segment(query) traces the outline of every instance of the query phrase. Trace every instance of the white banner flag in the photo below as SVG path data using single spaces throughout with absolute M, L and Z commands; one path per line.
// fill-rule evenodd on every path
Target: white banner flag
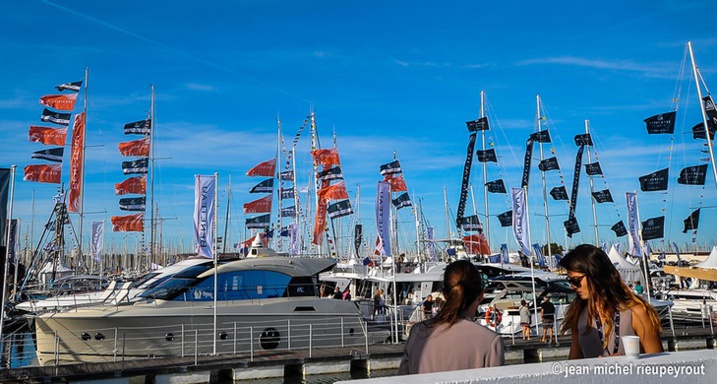
M 213 258 L 214 240 L 214 226 L 215 206 L 214 202 L 216 185 L 215 176 L 209 176 L 195 175 L 195 200 L 194 223 L 194 231 L 197 254 L 209 258 Z
M 630 244 L 629 254 L 635 257 L 642 257 L 642 249 L 640 241 L 639 215 L 638 210 L 637 197 L 636 193 L 626 192 L 626 197 L 628 213 L 628 232 Z
M 389 231 L 390 221 L 389 217 L 390 213 L 391 194 L 390 189 L 390 183 L 379 181 L 377 186 L 376 209 L 376 222 L 378 238 L 376 246 L 376 252 L 380 255 L 390 256 L 391 252 Z
M 91 229 L 91 253 L 95 261 L 100 261 L 100 257 L 103 251 L 104 235 L 104 231 L 105 221 L 93 221 Z
M 530 236 L 528 226 L 528 214 L 526 210 L 526 202 L 525 189 L 521 188 L 511 188 L 512 196 L 512 207 L 513 217 L 512 217 L 514 237 L 520 248 L 520 250 L 525 256 L 529 257 L 531 253 L 529 243 L 530 245 Z

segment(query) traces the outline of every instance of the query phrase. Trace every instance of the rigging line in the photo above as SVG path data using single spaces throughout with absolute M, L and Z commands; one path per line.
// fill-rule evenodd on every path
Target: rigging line
M 310 102 L 308 99 L 285 89 L 278 87 L 253 77 L 249 76 L 227 67 L 201 58 L 190 53 L 178 49 L 132 32 L 91 16 L 58 4 L 45 0 L 39 0 L 48 5 L 49 5 L 99 24 L 116 31 L 165 49 L 180 56 L 182 56 L 203 64 L 225 71 L 251 81 L 279 92 L 296 98 L 303 101 Z

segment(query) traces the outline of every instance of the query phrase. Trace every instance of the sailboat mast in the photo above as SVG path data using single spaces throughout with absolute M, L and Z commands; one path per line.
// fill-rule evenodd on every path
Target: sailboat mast
M 155 93 L 154 84 L 150 85 L 151 90 L 150 109 L 150 171 L 150 204 L 149 208 L 150 214 L 150 241 L 148 265 L 151 270 L 151 265 L 154 261 L 154 237 L 155 231 L 154 190 L 154 186 L 155 170 L 154 166 L 155 156 L 155 146 L 154 142 L 155 132 Z
M 300 223 L 300 203 L 297 185 L 296 156 L 294 146 L 292 146 L 291 153 L 293 176 L 293 187 L 292 185 L 294 200 L 294 204 L 296 212 L 296 215 L 294 219 L 294 223 L 296 227 L 294 231 L 290 231 L 290 244 L 289 249 L 295 253 L 303 253 L 302 229 Z
M 223 238 L 222 253 L 226 253 L 226 246 L 229 242 L 228 235 L 228 231 L 229 225 L 231 221 L 231 213 L 230 209 L 231 205 L 231 187 L 232 175 L 230 171 L 229 176 L 229 180 L 227 190 L 227 204 L 225 224 L 225 228 Z
M 447 194 L 446 187 L 443 188 L 444 196 L 444 211 L 446 223 L 447 238 L 448 238 L 450 242 L 452 235 L 450 228 L 451 228 L 450 224 L 448 208 Z
M 487 175 L 487 161 L 482 163 L 483 171 L 484 199 L 484 210 L 485 214 L 483 222 L 484 235 L 486 239 L 490 240 L 490 228 L 488 196 Z M 481 91 L 481 100 L 480 117 L 483 118 L 485 117 L 485 91 Z M 482 130 L 482 150 L 485 151 L 486 149 L 486 143 L 485 130 Z M 484 248 L 480 247 L 481 251 Z M 490 244 L 490 241 L 487 242 Z
M 315 113 L 313 107 L 310 115 L 311 125 L 311 150 L 312 152 L 317 149 L 319 145 L 318 140 L 318 136 L 316 123 L 315 118 Z M 319 212 L 319 205 L 320 203 L 318 197 L 319 183 L 322 183 L 316 176 L 318 173 L 318 168 L 314 161 L 313 164 L 313 177 L 314 201 L 314 206 L 315 212 Z M 322 245 L 317 245 L 317 255 L 322 253 Z M 323 236 L 324 229 L 322 228 L 314 230 L 321 231 L 321 236 Z
M 541 172 L 541 176 L 543 197 L 544 210 L 546 234 L 546 238 L 548 255 L 552 254 L 551 245 L 551 238 L 550 221 L 548 203 L 546 180 L 546 172 Z M 543 126 L 542 121 L 544 118 L 541 114 L 541 99 L 539 95 L 536 95 L 536 117 L 537 131 L 540 132 Z M 539 141 L 540 157 L 541 163 L 544 159 L 544 150 L 542 141 Z M 526 204 L 527 202 L 527 189 L 526 191 Z
M 274 184 L 281 186 L 279 175 L 282 171 L 282 161 L 280 161 L 282 133 L 282 127 L 280 117 L 277 112 L 277 133 L 276 156 L 276 162 L 275 171 L 273 176 L 274 180 L 272 183 L 272 194 L 273 196 L 276 190 Z M 278 220 L 278 231 L 281 231 L 282 225 L 282 216 L 283 200 L 279 194 L 277 204 L 278 212 L 277 216 Z M 276 236 L 274 243 L 279 251 L 283 250 L 281 236 Z
M 710 137 L 710 133 L 707 114 L 705 108 L 699 78 L 699 74 L 697 66 L 695 61 L 692 47 L 691 42 L 688 41 L 687 44 L 689 50 L 696 87 L 699 99 L 701 112 L 706 139 L 708 146 L 712 168 L 714 178 L 717 186 L 717 170 L 716 166 L 712 140 Z
M 595 245 L 598 246 L 599 244 L 599 237 L 597 219 L 596 207 L 596 203 L 594 195 L 594 188 L 593 175 L 589 175 L 589 183 L 591 196 L 591 200 L 593 219 L 593 223 L 595 238 Z M 587 119 L 584 121 L 585 127 L 585 133 L 589 135 L 589 122 Z M 591 152 L 589 149 L 587 152 L 587 159 L 588 163 L 592 163 L 591 156 Z

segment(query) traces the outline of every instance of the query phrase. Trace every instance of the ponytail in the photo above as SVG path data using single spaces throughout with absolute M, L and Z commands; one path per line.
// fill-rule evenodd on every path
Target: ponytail
M 444 284 L 443 293 L 445 302 L 434 319 L 434 324 L 440 324 L 445 323 L 450 326 L 460 321 L 463 317 L 463 313 L 479 296 L 483 291 L 483 282 L 479 271 L 470 261 L 462 260 L 450 264 L 446 269 L 444 276 Z

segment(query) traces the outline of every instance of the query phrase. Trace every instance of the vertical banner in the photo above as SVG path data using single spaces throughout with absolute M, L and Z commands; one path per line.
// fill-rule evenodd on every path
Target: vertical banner
M 581 145 L 578 149 L 576 156 L 574 172 L 573 184 L 571 192 L 569 218 L 575 217 L 576 205 L 578 195 L 579 187 L 579 181 L 581 172 L 583 152 L 584 150 L 584 145 Z
M 390 183 L 379 181 L 377 186 L 376 209 L 376 222 L 378 238 L 378 242 L 376 246 L 376 253 L 382 255 L 391 256 L 390 235 L 390 206 L 391 200 Z
M 532 153 L 534 140 L 532 136 L 526 141 L 526 149 L 524 159 L 524 165 L 522 177 L 521 182 L 521 187 L 524 188 L 528 186 L 529 184 L 530 167 L 532 159 Z
M 105 221 L 93 221 L 91 229 L 91 251 L 94 261 L 100 262 L 100 258 L 103 251 L 104 243 L 104 231 Z
M 289 241 L 289 247 L 291 255 L 299 255 L 301 252 L 301 247 L 300 238 L 298 232 L 298 225 L 295 223 L 291 223 L 288 225 Z
M 8 199 L 10 180 L 11 173 L 11 169 L 6 168 L 2 168 L 0 171 L 0 235 L 0 245 L 6 245 L 5 242 L 6 240 L 4 234 L 6 233 L 7 212 Z
M 214 226 L 213 224 L 215 212 L 214 198 L 216 185 L 214 176 L 209 176 L 195 175 L 195 200 L 194 223 L 194 231 L 197 254 L 209 258 L 213 258 L 214 238 Z
M 630 248 L 629 249 L 629 254 L 635 257 L 640 257 L 642 253 L 640 238 L 639 217 L 637 199 L 636 193 L 626 192 L 626 196 L 628 215 L 628 231 Z
M 77 213 L 82 213 L 82 194 L 83 173 L 85 138 L 85 113 L 83 112 L 76 115 L 73 130 L 70 164 L 70 176 L 68 202 L 68 210 Z
M 512 196 L 512 210 L 513 214 L 512 218 L 513 224 L 513 231 L 515 239 L 519 246 L 520 251 L 526 256 L 530 256 L 531 253 L 529 243 L 530 245 L 530 237 L 528 229 L 528 214 L 526 210 L 526 196 L 524 188 L 511 188 Z
M 19 230 L 18 231 L 19 219 L 11 219 L 10 222 L 10 226 L 9 243 L 7 249 L 8 263 L 15 264 L 17 260 L 16 259 L 16 247 L 17 249 Z
M 354 233 L 354 245 L 357 257 L 361 254 L 361 250 L 360 250 L 363 239 L 363 225 L 359 223 L 358 222 L 355 226 Z
M 428 251 L 429 256 L 429 260 L 432 261 L 436 260 L 436 253 L 434 239 L 434 227 L 428 227 L 427 229 Z
M 473 154 L 476 138 L 476 132 L 470 135 L 466 158 L 464 165 L 462 181 L 460 193 L 460 197 L 458 206 L 456 219 L 457 221 L 457 226 L 460 227 L 464 212 L 469 189 L 470 176 L 472 164 Z
M 539 244 L 540 243 L 533 243 L 532 246 L 536 256 L 538 263 L 540 266 L 542 268 L 546 266 L 546 261 L 542 252 L 542 250 Z

